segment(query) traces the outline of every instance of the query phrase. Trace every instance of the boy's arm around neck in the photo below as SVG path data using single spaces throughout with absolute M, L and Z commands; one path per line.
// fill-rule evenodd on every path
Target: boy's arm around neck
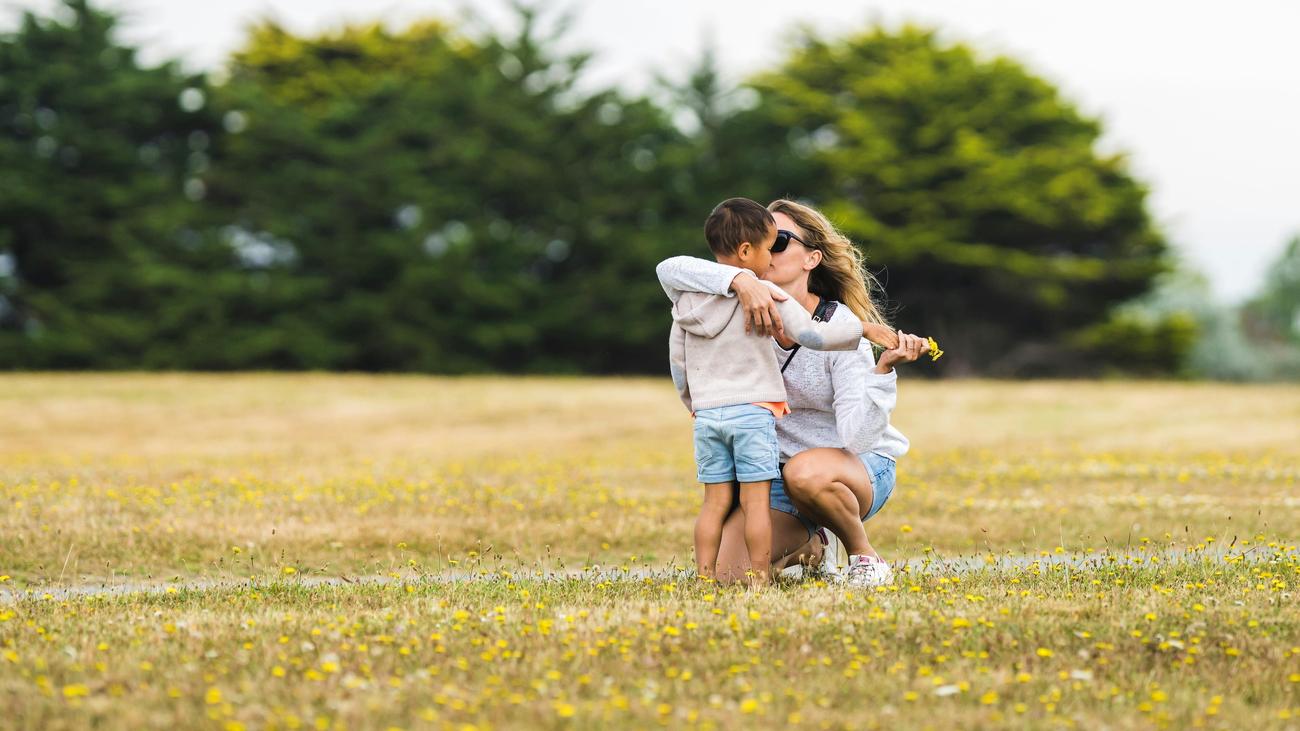
M 810 314 L 794 297 L 777 303 L 786 336 L 802 346 L 817 350 L 853 350 L 857 348 L 863 335 L 862 322 L 855 320 L 844 320 L 833 322 L 815 322 Z M 771 287 L 780 290 L 774 284 L 766 283 Z
M 717 262 L 690 256 L 675 256 L 660 262 L 656 267 L 656 275 L 667 296 L 675 303 L 684 291 L 719 295 L 724 297 L 731 296 L 730 288 L 732 280 L 744 270 Z

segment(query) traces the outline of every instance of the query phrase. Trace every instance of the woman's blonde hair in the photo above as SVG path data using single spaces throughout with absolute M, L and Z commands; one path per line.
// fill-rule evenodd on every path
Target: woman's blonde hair
M 808 288 L 814 294 L 843 303 L 861 320 L 888 326 L 888 321 L 872 295 L 882 289 L 875 277 L 865 270 L 863 256 L 848 238 L 838 231 L 823 214 L 811 207 L 785 199 L 778 199 L 767 205 L 768 211 L 782 213 L 790 217 L 804 232 L 803 243 L 809 248 L 822 252 L 822 262 L 810 272 Z

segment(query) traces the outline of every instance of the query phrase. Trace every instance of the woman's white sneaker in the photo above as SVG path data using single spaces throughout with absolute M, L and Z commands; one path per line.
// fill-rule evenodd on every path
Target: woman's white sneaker
M 887 585 L 893 583 L 893 572 L 888 563 L 876 556 L 860 555 L 850 555 L 847 572 L 846 583 L 851 586 L 866 587 L 874 587 Z
M 845 579 L 842 567 L 843 548 L 840 541 L 834 534 L 822 526 L 816 534 L 823 544 L 823 556 L 818 569 L 821 576 L 830 582 L 836 583 Z

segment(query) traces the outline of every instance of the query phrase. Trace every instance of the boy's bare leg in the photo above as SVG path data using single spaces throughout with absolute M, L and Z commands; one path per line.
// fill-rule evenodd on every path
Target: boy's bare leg
M 745 543 L 749 556 L 752 574 L 750 585 L 769 583 L 772 549 L 772 530 L 769 512 L 769 497 L 770 481 L 740 483 L 740 506 L 744 516 L 744 527 Z
M 716 578 L 716 566 L 724 521 L 731 509 L 732 499 L 732 482 L 704 485 L 705 497 L 694 529 L 694 543 L 698 575 L 707 578 Z

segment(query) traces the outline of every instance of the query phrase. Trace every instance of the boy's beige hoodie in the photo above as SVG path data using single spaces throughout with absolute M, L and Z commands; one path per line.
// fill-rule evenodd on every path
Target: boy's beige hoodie
M 771 338 L 745 333 L 745 315 L 737 298 L 684 291 L 674 303 L 672 330 L 670 336 L 670 371 L 683 403 L 692 413 L 705 409 L 760 402 L 782 402 L 786 400 L 784 384 Z M 855 350 L 862 339 L 862 323 L 856 319 L 817 323 L 801 304 L 790 298 L 777 303 L 785 334 L 804 347 L 820 350 Z M 763 281 L 766 285 L 779 292 L 775 284 Z

